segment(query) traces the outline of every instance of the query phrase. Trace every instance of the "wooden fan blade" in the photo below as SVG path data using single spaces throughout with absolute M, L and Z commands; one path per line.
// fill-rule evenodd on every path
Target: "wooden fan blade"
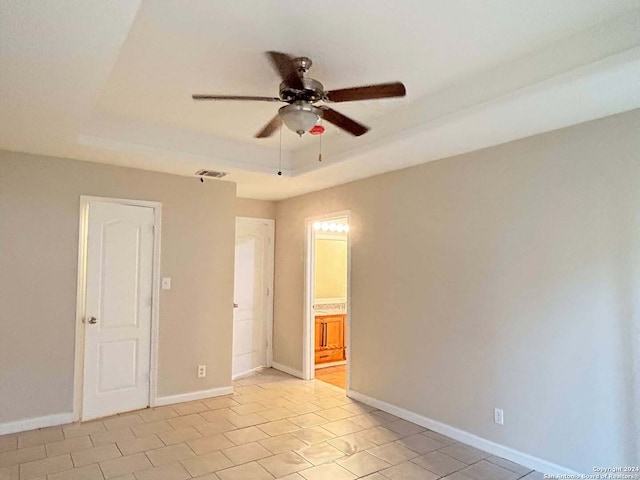
M 350 133 L 355 136 L 360 136 L 367 132 L 369 128 L 342 114 L 326 106 L 321 106 L 319 107 L 323 112 L 322 118 L 327 121 Z
M 274 116 L 255 136 L 257 138 L 265 138 L 269 137 L 275 133 L 281 125 L 282 121 L 279 115 Z
M 269 51 L 267 54 L 274 67 L 280 75 L 284 82 L 290 87 L 296 89 L 303 90 L 304 86 L 291 57 L 286 54 L 279 52 Z
M 223 101 L 228 100 L 255 101 L 277 102 L 282 101 L 280 98 L 274 97 L 248 96 L 237 96 L 219 95 L 199 94 L 195 94 L 191 96 L 195 100 L 219 100 Z
M 357 87 L 335 90 L 330 91 L 326 93 L 326 100 L 333 102 L 337 102 L 356 101 L 374 99 L 396 97 L 402 97 L 406 95 L 406 90 L 404 85 L 400 82 L 382 84 Z

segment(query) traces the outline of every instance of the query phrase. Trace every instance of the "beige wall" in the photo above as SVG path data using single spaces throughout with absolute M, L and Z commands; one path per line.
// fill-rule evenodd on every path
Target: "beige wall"
M 271 201 L 260 200 L 241 198 L 236 198 L 235 216 L 258 218 L 275 219 L 275 202 Z
M 360 181 L 277 203 L 277 217 L 274 361 L 301 371 L 304 273 L 304 218 L 344 210 L 351 210 L 351 347 L 352 389 L 545 460 L 589 473 L 595 465 L 635 465 L 639 463 L 640 415 L 640 356 L 640 110 Z M 493 424 L 493 407 L 504 408 L 505 426 Z
M 203 390 L 231 385 L 231 373 L 235 184 L 223 181 L 200 183 L 189 178 L 61 159 L 0 151 L 0 423 L 72 411 L 79 209 L 80 195 L 150 200 L 162 202 L 161 275 L 172 277 L 172 291 L 161 291 L 159 330 L 159 394 L 163 396 Z M 197 379 L 197 364 L 209 365 L 207 378 Z
M 336 238 L 316 238 L 315 242 L 314 295 L 314 299 L 333 298 L 346 298 L 347 268 L 347 247 L 346 236 L 342 238 L 336 236 Z

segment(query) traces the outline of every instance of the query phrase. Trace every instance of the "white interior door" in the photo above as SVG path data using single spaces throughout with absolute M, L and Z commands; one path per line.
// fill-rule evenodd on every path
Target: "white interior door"
M 234 295 L 236 307 L 234 311 L 233 326 L 233 351 L 232 374 L 234 378 L 242 375 L 261 367 L 270 366 L 272 315 L 273 251 L 273 221 L 238 217 L 236 223 L 235 266 Z
M 154 210 L 148 207 L 102 202 L 90 202 L 87 235 L 87 252 L 83 400 L 82 419 L 86 420 L 149 406 L 151 322 L 152 302 L 154 231 Z

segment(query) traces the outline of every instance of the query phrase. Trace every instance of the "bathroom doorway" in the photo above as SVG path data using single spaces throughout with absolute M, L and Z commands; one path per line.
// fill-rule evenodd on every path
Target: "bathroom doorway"
M 307 316 L 305 338 L 305 378 L 315 378 L 346 390 L 348 386 L 348 367 L 350 354 L 349 343 L 349 262 L 349 213 L 342 212 L 328 216 L 311 218 L 307 222 L 307 283 L 306 294 Z

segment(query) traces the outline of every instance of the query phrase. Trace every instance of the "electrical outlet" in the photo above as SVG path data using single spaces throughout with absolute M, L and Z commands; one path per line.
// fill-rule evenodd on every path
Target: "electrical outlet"
M 206 377 L 206 365 L 199 365 L 198 367 L 197 374 L 198 378 L 202 378 Z
M 500 425 L 504 425 L 504 413 L 502 409 L 496 408 L 494 410 L 494 421 L 495 423 Z

